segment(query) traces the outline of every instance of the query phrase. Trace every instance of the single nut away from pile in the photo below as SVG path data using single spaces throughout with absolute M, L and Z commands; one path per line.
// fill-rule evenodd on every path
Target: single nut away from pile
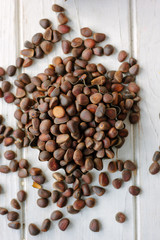
M 120 51 L 117 58 L 120 63 L 118 70 L 108 70 L 102 63 L 96 64 L 90 62 L 92 56 L 105 56 L 107 66 L 107 58 L 114 53 L 114 48 L 110 43 L 102 47 L 97 45 L 106 39 L 105 33 L 94 33 L 90 28 L 85 27 L 80 30 L 82 37 L 75 38 L 71 41 L 65 39 L 61 39 L 63 35 L 70 31 L 70 27 L 66 24 L 68 20 L 62 7 L 54 4 L 52 10 L 59 13 L 58 18 L 60 24 L 57 30 L 53 30 L 49 19 L 41 19 L 40 24 L 45 30 L 44 34 L 38 33 L 33 36 L 32 41 L 25 41 L 25 49 L 21 50 L 21 55 L 27 59 L 18 58 L 16 62 L 17 68 L 28 67 L 33 63 L 33 58 L 41 58 L 50 53 L 55 43 L 61 40 L 63 54 L 72 54 L 62 59 L 59 55 L 53 58 L 52 62 L 44 71 L 34 76 L 30 76 L 26 73 L 21 73 L 14 82 L 16 89 L 15 97 L 10 91 L 11 85 L 9 81 L 3 81 L 0 94 L 7 103 L 13 103 L 18 107 L 14 114 L 18 128 L 15 130 L 2 124 L 3 119 L 0 115 L 0 140 L 6 147 L 14 143 L 18 149 L 30 146 L 39 149 L 39 160 L 47 163 L 48 167 L 53 173 L 53 177 L 56 181 L 53 185 L 53 192 L 42 188 L 45 178 L 42 169 L 31 167 L 26 159 L 15 160 L 15 153 L 10 150 L 5 152 L 4 157 L 12 162 L 8 165 L 0 165 L 0 173 L 18 172 L 20 178 L 31 176 L 34 182 L 32 186 L 38 189 L 37 205 L 42 208 L 48 207 L 49 199 L 60 208 L 67 206 L 67 213 L 76 214 L 86 206 L 92 208 L 96 203 L 96 199 L 91 194 L 101 196 L 105 193 L 105 189 L 110 183 L 109 174 L 118 171 L 122 172 L 122 177 L 113 179 L 112 184 L 115 189 L 121 188 L 122 184 L 130 180 L 133 172 L 137 167 L 132 161 L 112 160 L 115 156 L 115 150 L 122 147 L 128 134 L 125 124 L 125 120 L 128 116 L 130 124 L 136 124 L 140 117 L 140 111 L 138 103 L 141 99 L 138 95 L 140 88 L 135 82 L 139 69 L 136 58 L 130 57 L 127 63 L 128 54 L 125 50 Z M 44 220 L 40 229 L 33 222 L 29 226 L 30 235 L 38 235 L 40 231 L 45 232 L 49 230 L 52 221 L 59 220 L 58 226 L 60 230 L 65 231 L 70 224 L 70 220 L 64 216 L 61 211 L 55 210 L 48 219 Z M 8 220 L 13 221 L 7 225 L 11 228 L 19 229 L 21 224 L 17 220 L 19 215 L 16 211 L 9 212 L 4 208 L 0 208 L 0 214 L 7 214 Z M 108 161 L 108 171 L 99 173 L 99 186 L 89 186 L 92 182 L 92 175 L 90 171 L 94 168 L 99 171 L 103 170 L 103 161 Z M 21 209 L 20 199 L 26 200 L 26 193 L 20 192 L 15 199 L 11 199 L 11 206 L 17 210 Z M 89 225 L 90 230 L 97 232 L 101 229 L 98 219 L 92 219 Z M 140 192 L 140 188 L 136 186 L 130 186 L 127 192 L 136 197 Z M 126 219 L 125 213 L 120 212 L 115 215 L 116 222 L 124 223 Z M 13 76 L 16 72 L 16 67 L 10 65 L 7 70 L 8 76 Z M 69 197 L 74 197 L 73 205 L 67 205 Z M 4 71 L 0 67 L 0 73 L 3 80 Z M 64 174 L 55 171 L 60 169 L 64 169 Z

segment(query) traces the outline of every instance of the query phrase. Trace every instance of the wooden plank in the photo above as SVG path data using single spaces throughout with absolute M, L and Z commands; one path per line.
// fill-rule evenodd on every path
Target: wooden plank
M 0 66 L 5 68 L 11 64 L 15 64 L 15 60 L 17 55 L 18 47 L 18 8 L 17 1 L 7 0 L 5 1 L 0 1 L 0 53 L 1 51 Z M 0 207 L 6 207 L 9 211 L 14 210 L 11 206 L 10 202 L 12 198 L 16 198 L 16 194 L 20 187 L 20 182 L 18 176 L 17 178 L 17 173 L 10 173 L 6 175 L 1 173 L 0 176 L 0 184 L 4 191 L 0 194 Z M 14 240 L 19 240 L 21 236 L 21 230 L 14 230 L 8 227 L 8 221 L 6 216 L 0 216 L 0 238 L 4 240 L 12 239 L 14 235 Z M 16 126 L 16 122 L 13 116 L 14 112 L 16 108 L 14 104 L 9 104 L 5 103 L 4 99 L 0 99 L 0 114 L 3 114 L 5 118 L 4 124 L 14 127 Z M 3 147 L 3 144 L 1 144 L 0 149 L 0 164 L 4 164 L 9 165 L 9 161 L 5 160 L 3 156 L 5 151 L 11 149 L 17 152 L 17 160 L 20 156 L 20 152 L 16 150 L 16 146 L 7 147 Z M 5 79 L 13 83 L 16 77 L 7 77 L 6 75 Z M 21 217 L 21 209 L 20 211 L 20 219 Z
M 69 216 L 63 208 L 62 210 L 65 216 L 70 218 L 71 224 L 67 231 L 64 233 L 59 230 L 55 222 L 48 233 L 37 236 L 37 239 L 47 240 L 49 236 L 58 239 L 70 239 L 70 235 L 78 240 L 87 239 L 110 239 L 114 240 L 121 239 L 127 239 L 129 235 L 130 240 L 135 239 L 133 205 L 133 200 L 128 193 L 128 189 L 129 184 L 124 184 L 121 190 L 113 190 L 112 186 L 107 187 L 107 192 L 104 196 L 97 200 L 97 206 L 93 209 L 86 209 L 76 216 Z M 91 5 L 89 1 L 70 0 L 66 2 L 62 1 L 54 1 L 67 9 L 67 14 L 71 20 L 69 23 L 73 30 L 69 34 L 65 35 L 65 38 L 72 40 L 72 38 L 80 35 L 80 28 L 83 27 L 88 26 L 96 32 L 105 32 L 108 37 L 104 43 L 99 44 L 103 46 L 108 43 L 113 44 L 116 48 L 115 54 L 109 57 L 93 58 L 91 62 L 101 62 L 109 69 L 116 69 L 119 65 L 118 61 L 115 62 L 118 50 L 124 49 L 128 51 L 130 50 L 129 11 L 129 2 L 126 0 L 122 2 L 117 0 L 111 1 L 102 0 L 101 2 L 93 0 Z M 29 41 L 35 32 L 43 31 L 38 24 L 40 18 L 46 17 L 51 19 L 55 28 L 57 24 L 56 14 L 52 12 L 51 7 L 52 2 L 49 0 L 42 1 L 36 0 L 32 1 L 32 4 L 29 4 L 28 0 L 23 0 L 21 3 L 21 21 L 22 41 L 28 39 Z M 51 203 L 47 209 L 40 209 L 36 204 L 37 191 L 31 187 L 32 181 L 29 177 L 26 181 L 26 187 L 29 197 L 26 203 L 25 217 L 26 227 L 26 239 L 30 238 L 27 228 L 30 222 L 34 222 L 39 226 L 44 219 L 50 216 L 50 213 L 57 207 Z M 39 162 L 37 158 L 38 153 L 29 149 L 24 151 L 24 156 L 30 161 L 32 165 L 37 166 L 42 168 L 47 176 L 48 181 L 43 187 L 52 190 L 52 185 L 53 181 L 50 173 L 47 169 L 46 163 Z M 57 55 L 64 56 L 60 48 L 60 44 L 57 44 L 53 52 L 43 60 L 37 60 L 35 65 L 25 71 L 33 75 L 39 72 L 43 72 L 44 68 L 50 63 L 52 58 Z M 120 151 L 118 157 L 125 159 L 132 158 L 132 137 L 131 136 L 126 140 L 128 140 L 124 147 L 124 150 Z M 92 218 L 98 218 L 102 224 L 102 229 L 99 234 L 92 233 L 88 228 L 89 223 Z M 117 211 L 124 211 L 129 219 L 123 224 L 116 223 L 114 218 Z M 94 171 L 94 184 L 97 184 L 98 173 Z M 117 174 L 112 174 L 111 179 L 112 179 L 121 175 Z M 104 170 L 107 170 L 107 160 L 105 163 Z M 125 149 L 131 149 L 130 151 Z
M 142 68 L 138 77 L 138 83 L 141 88 L 141 94 L 142 100 L 140 105 L 141 107 L 141 118 L 139 126 L 139 135 L 136 139 L 137 144 L 136 147 L 136 157 L 138 161 L 139 169 L 139 179 L 138 183 L 142 188 L 142 192 L 138 199 L 138 206 L 137 210 L 138 214 L 138 235 L 137 239 L 159 239 L 159 233 L 160 219 L 159 217 L 160 207 L 157 201 L 160 195 L 159 190 L 160 175 L 158 174 L 154 176 L 149 173 L 148 169 L 152 161 L 153 152 L 159 149 L 160 139 L 159 101 L 160 95 L 159 91 L 160 87 L 159 75 L 160 73 L 159 65 L 160 45 L 160 35 L 159 28 L 160 16 L 159 18 L 160 5 L 160 1 L 153 1 L 149 0 L 145 1 L 145 7 L 143 1 L 137 0 L 136 11 L 137 15 L 136 19 L 137 23 L 137 57 Z

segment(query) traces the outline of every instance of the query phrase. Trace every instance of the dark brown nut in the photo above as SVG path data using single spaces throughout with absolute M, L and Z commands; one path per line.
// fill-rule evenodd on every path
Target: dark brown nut
M 17 197 L 20 202 L 24 202 L 26 200 L 27 196 L 26 192 L 24 190 L 20 190 L 17 194 Z
M 10 65 L 10 67 L 9 65 L 6 71 L 6 72 L 8 75 L 9 76 L 14 76 L 16 72 L 16 67 L 14 65 Z
M 118 120 L 117 122 L 116 120 L 115 127 L 116 129 L 120 130 L 124 128 L 124 124 L 122 120 Z
M 51 198 L 53 203 L 57 202 L 60 196 L 60 193 L 56 190 L 54 190 L 51 195 Z
M 48 167 L 51 171 L 55 171 L 59 169 L 60 165 L 59 167 L 59 164 L 55 158 L 51 158 L 48 162 Z
M 109 183 L 109 179 L 106 173 L 105 172 L 101 172 L 99 175 L 99 184 L 102 186 L 107 186 Z
M 49 198 L 51 196 L 51 192 L 45 189 L 39 189 L 38 191 L 38 195 L 42 198 Z
M 103 168 L 103 164 L 102 159 L 98 158 L 95 158 L 94 161 L 94 167 L 99 171 L 101 171 Z
M 60 220 L 58 224 L 59 228 L 61 231 L 65 231 L 67 228 L 70 222 L 68 218 L 64 218 Z
M 53 38 L 52 42 L 54 43 L 60 41 L 62 36 L 61 37 L 61 33 L 59 31 L 55 30 L 53 30 Z
M 78 188 L 74 191 L 73 196 L 74 198 L 79 199 L 80 199 L 82 195 L 82 191 L 81 188 Z
M 149 168 L 149 172 L 154 175 L 155 174 L 157 174 L 159 172 L 160 168 L 160 166 L 158 162 L 155 162 L 151 164 Z
M 45 181 L 45 177 L 43 175 L 39 175 L 37 176 L 32 176 L 32 178 L 35 182 L 39 184 L 43 184 Z
M 112 45 L 108 44 L 104 47 L 104 55 L 109 56 L 114 52 L 114 47 Z
M 16 129 L 13 133 L 13 136 L 16 138 L 23 139 L 25 136 L 25 132 L 24 131 L 20 129 Z
M 99 232 L 100 226 L 99 225 L 99 221 L 97 219 L 93 219 L 90 223 L 89 226 L 90 230 L 94 232 Z
M 96 43 L 94 39 L 85 39 L 84 42 L 85 47 L 88 48 L 94 48 Z
M 12 172 L 16 172 L 18 169 L 19 165 L 17 160 L 11 160 L 9 164 L 9 167 Z
M 62 134 L 58 135 L 56 139 L 56 143 L 60 145 L 60 144 L 68 142 L 70 139 L 70 138 L 69 134 Z
M 58 200 L 57 202 L 57 206 L 60 208 L 64 208 L 62 207 L 66 206 L 67 202 L 67 198 L 65 196 L 61 196 Z
M 40 59 L 44 57 L 44 53 L 40 46 L 36 46 L 35 51 L 35 58 Z
M 18 213 L 14 211 L 10 211 L 9 213 L 8 211 L 7 218 L 9 221 L 15 221 L 19 218 L 19 214 Z
M 85 201 L 81 199 L 77 199 L 73 204 L 73 208 L 76 210 L 80 210 L 84 208 L 85 206 Z
M 85 159 L 85 166 L 84 166 L 86 171 L 89 171 L 93 169 L 94 167 L 94 163 L 92 158 L 88 157 Z
M 70 32 L 70 27 L 67 25 L 63 24 L 58 26 L 58 30 L 61 34 L 65 34 L 69 32 Z
M 50 217 L 52 221 L 55 221 L 61 219 L 63 216 L 62 212 L 58 210 L 54 210 L 56 211 L 53 211 Z
M 155 152 L 152 159 L 154 161 L 159 161 L 160 159 L 160 151 L 155 151 Z
M 88 172 L 88 173 L 82 175 L 82 179 L 85 183 L 90 184 L 92 181 L 92 177 L 91 173 Z
M 64 182 L 60 181 L 58 181 L 54 183 L 53 186 L 54 188 L 60 192 L 64 192 L 66 190 L 66 186 Z
M 41 19 L 39 22 L 39 23 L 41 26 L 42 27 L 45 29 L 51 26 L 51 23 L 49 19 Z
M 116 161 L 117 165 L 117 169 L 118 171 L 122 171 L 124 168 L 124 164 L 122 160 L 118 160 Z
M 120 83 L 121 83 L 123 79 L 123 75 L 121 71 L 116 71 L 114 75 L 114 81 Z
M 80 29 L 81 35 L 85 37 L 89 37 L 92 36 L 92 30 L 90 28 L 86 27 Z
M 103 55 L 103 48 L 101 47 L 97 47 L 93 48 L 93 51 L 94 55 L 101 56 Z
M 60 148 L 59 148 L 55 150 L 53 155 L 56 160 L 62 160 L 63 156 L 64 157 L 65 152 L 66 151 Z
M 118 189 L 121 188 L 123 182 L 122 179 L 118 178 L 114 179 L 112 182 L 112 186 L 113 184 L 114 188 Z
M 43 34 L 41 33 L 36 33 L 34 36 L 33 34 L 32 41 L 33 44 L 38 46 L 42 41 L 43 37 Z
M 92 55 L 93 54 L 92 49 L 86 48 L 88 49 L 85 49 L 82 53 L 82 59 L 88 61 L 91 59 Z M 76 47 L 76 49 L 77 49 L 77 48 Z M 73 54 L 72 53 L 72 55 L 73 55 Z
M 0 165 L 0 171 L 1 173 L 5 173 L 6 174 L 10 172 L 10 168 L 8 166 L 4 165 Z
M 77 101 L 79 105 L 80 103 L 80 105 L 84 106 L 88 105 L 89 101 L 88 97 L 84 94 L 82 93 L 77 96 Z
M 52 174 L 53 178 L 57 180 L 58 181 L 63 181 L 65 179 L 64 175 L 60 174 L 62 173 L 57 172 Z
M 3 142 L 4 144 L 4 146 L 9 146 L 13 144 L 14 142 L 14 138 L 12 137 L 5 137 Z
M 78 178 L 76 178 L 73 184 L 73 190 L 75 190 L 80 186 L 80 182 Z
M 51 154 L 50 153 L 46 151 L 41 151 L 43 152 L 40 152 L 39 156 L 39 160 L 42 161 L 49 161 L 51 157 Z
M 139 71 L 139 66 L 140 65 L 136 64 L 134 65 L 129 69 L 129 73 L 132 75 L 137 75 Z
M 34 55 L 34 49 L 24 49 L 22 50 L 21 50 L 20 54 L 26 57 L 32 58 Z
M 0 215 L 4 215 L 8 213 L 8 210 L 6 208 L 0 207 Z
M 48 41 L 43 41 L 40 45 L 41 48 L 45 54 L 48 54 L 52 51 L 53 47 L 53 43 L 52 43 Z
M 101 102 L 102 98 L 102 94 L 100 93 L 95 93 L 90 96 L 90 100 L 93 104 L 97 104 Z
M 127 182 L 128 181 L 131 179 L 131 171 L 129 170 L 123 170 L 122 175 L 122 177 L 123 181 Z
M 4 98 L 5 102 L 10 103 L 14 102 L 15 98 L 16 97 L 12 94 L 14 93 L 9 92 L 5 92 L 4 94 Z
M 96 200 L 93 198 L 88 198 L 84 200 L 86 201 L 85 202 L 88 207 L 91 208 L 95 206 Z
M 52 40 L 52 36 L 53 32 L 51 28 L 52 27 L 48 27 L 45 31 L 43 35 L 43 38 L 48 41 L 51 41 Z M 46 72 L 45 71 L 45 73 L 46 73 Z
M 124 73 L 130 72 L 129 71 L 130 66 L 128 62 L 124 62 L 120 65 L 119 70 L 120 71 Z
M 12 134 L 13 130 L 13 128 L 11 127 L 6 127 L 6 128 L 3 134 L 4 137 L 8 137 Z
M 131 124 L 135 124 L 139 121 L 140 117 L 140 114 L 138 113 L 130 113 L 129 118 L 129 120 Z
M 136 170 L 136 166 L 132 161 L 128 160 L 124 162 L 124 168 L 129 170 L 132 171 Z
M 73 175 L 69 175 L 65 177 L 65 181 L 67 184 L 71 184 L 74 183 L 75 179 L 75 177 Z
M 71 50 L 71 42 L 68 40 L 62 40 L 62 49 L 64 53 L 64 54 L 68 54 Z
M 121 62 L 122 62 L 126 59 L 128 55 L 126 51 L 122 50 L 121 50 L 118 55 L 118 61 Z
M 115 217 L 116 221 L 120 223 L 121 223 L 125 222 L 126 218 L 126 217 L 122 212 L 118 212 Z
M 25 68 L 31 66 L 33 64 L 33 60 L 30 58 L 26 58 L 24 61 L 22 66 Z
M 74 38 L 71 43 L 71 45 L 73 48 L 76 47 L 80 47 L 82 45 L 83 41 L 81 38 L 77 37 L 78 38 Z
M 16 91 L 16 98 L 20 98 L 25 97 L 26 93 L 24 89 L 20 88 L 17 88 Z M 26 88 L 28 86 L 27 84 Z M 29 83 L 29 85 L 30 85 L 30 84 Z M 27 91 L 27 88 L 26 89 Z M 29 91 L 28 90 L 28 92 L 29 92 Z
M 18 175 L 21 179 L 22 178 L 26 178 L 28 175 L 28 173 L 26 169 L 24 168 L 20 169 L 19 168 Z
M 4 92 L 8 92 L 10 90 L 11 86 L 10 82 L 6 81 L 3 81 L 1 87 L 2 91 Z
M 5 75 L 5 71 L 1 66 L 0 68 L 0 75 L 1 77 Z
M 48 199 L 44 198 L 41 198 L 37 199 L 37 205 L 42 208 L 44 208 L 48 206 Z
M 117 115 L 117 112 L 115 108 L 107 108 L 106 110 L 106 114 L 108 118 L 113 119 L 115 119 Z
M 21 208 L 17 200 L 16 199 L 12 199 L 11 202 L 10 202 L 12 207 L 18 210 Z
M 99 196 L 101 196 L 105 193 L 105 189 L 101 187 L 95 186 L 93 186 L 92 189 L 95 194 Z
M 108 171 L 111 173 L 113 173 L 117 171 L 117 166 L 116 161 L 111 161 L 108 165 Z
M 139 195 L 140 191 L 141 191 L 139 187 L 135 186 L 130 186 L 129 189 L 129 193 L 134 196 L 135 196 Z
M 107 36 L 103 33 L 94 33 L 93 36 L 94 40 L 99 43 L 100 42 L 104 41 L 106 37 Z
M 24 159 L 21 159 L 19 162 L 19 167 L 22 168 L 28 169 L 29 165 L 28 160 Z
M 19 229 L 21 225 L 19 222 L 15 221 L 14 222 L 8 223 L 8 227 L 12 228 L 13 229 Z
M 40 233 L 40 229 L 34 224 L 32 222 L 31 225 L 30 223 L 28 228 L 30 235 L 35 236 L 39 234 Z
M 14 159 L 16 155 L 14 151 L 10 150 L 8 150 L 4 153 L 4 157 L 8 160 L 13 160 Z
M 41 229 L 42 232 L 46 232 L 50 229 L 51 221 L 49 219 L 45 219 L 42 224 Z
M 74 209 L 72 205 L 68 205 L 67 208 L 67 212 L 71 214 L 75 214 L 79 212 L 79 211 Z
M 131 92 L 138 93 L 140 89 L 140 87 L 134 82 L 130 82 L 128 85 L 128 90 Z
M 91 122 L 93 118 L 93 116 L 91 112 L 90 112 L 86 109 L 85 109 L 81 111 L 80 116 L 81 120 L 85 122 Z
M 39 168 L 32 167 L 29 172 L 31 176 L 33 176 L 40 175 L 42 172 L 43 171 Z
M 63 194 L 63 196 L 67 197 L 67 198 L 72 196 L 73 194 L 73 189 L 72 188 L 68 188 L 68 190 L 67 188 Z
M 35 47 L 33 43 L 27 40 L 24 42 L 24 47 L 31 49 L 35 49 L 33 48 Z
M 59 13 L 57 17 L 60 24 L 65 24 L 69 21 L 68 20 L 67 16 L 63 13 Z
M 108 131 L 108 135 L 111 139 L 116 137 L 118 134 L 118 132 L 116 128 L 114 127 L 113 127 Z
M 86 183 L 81 185 L 82 192 L 84 196 L 90 196 L 91 192 L 90 191 L 89 185 Z
M 55 4 L 52 5 L 52 10 L 55 12 L 63 12 L 64 10 L 64 8 L 62 6 Z
M 129 59 L 129 64 L 132 66 L 136 64 L 137 62 L 137 60 L 135 58 L 131 57 Z

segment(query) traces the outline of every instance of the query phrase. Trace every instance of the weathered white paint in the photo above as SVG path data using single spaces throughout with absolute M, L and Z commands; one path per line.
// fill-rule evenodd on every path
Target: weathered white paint
M 135 161 L 138 166 L 137 174 L 129 183 L 125 183 L 120 190 L 114 190 L 111 184 L 106 189 L 106 194 L 97 199 L 96 207 L 92 209 L 85 208 L 79 215 L 71 216 L 63 209 L 64 216 L 69 217 L 72 222 L 66 232 L 61 232 L 58 228 L 57 223 L 52 223 L 51 230 L 47 233 L 43 233 L 35 238 L 41 240 L 55 239 L 60 240 L 64 239 L 91 240 L 103 239 L 120 240 L 142 240 L 159 239 L 159 230 L 160 222 L 159 213 L 160 208 L 158 204 L 159 192 L 159 175 L 155 176 L 149 175 L 148 170 L 151 160 L 153 152 L 158 149 L 160 137 L 159 110 L 159 89 L 160 89 L 158 56 L 160 47 L 159 18 L 160 2 L 155 0 L 146 0 L 144 6 L 144 1 L 140 0 L 111 0 L 113 1 L 83 0 L 55 0 L 54 2 L 58 3 L 66 8 L 66 13 L 70 19 L 69 24 L 73 30 L 64 37 L 70 40 L 74 37 L 80 36 L 80 28 L 88 26 L 95 32 L 105 32 L 108 38 L 100 45 L 104 46 L 105 44 L 110 43 L 114 45 L 116 49 L 114 54 L 109 57 L 94 57 L 91 62 L 102 63 L 109 69 L 116 69 L 120 65 L 116 60 L 118 51 L 124 49 L 137 58 L 142 68 L 138 78 L 138 82 L 142 89 L 141 92 L 142 99 L 141 108 L 141 120 L 139 125 L 133 127 L 126 123 L 130 133 L 124 146 L 118 152 L 116 158 L 125 160 L 130 159 Z M 0 0 L 0 48 L 1 54 L 0 65 L 5 67 L 9 64 L 14 64 L 15 59 L 23 45 L 24 40 L 30 40 L 35 33 L 44 31 L 39 24 L 40 18 L 50 18 L 53 22 L 53 27 L 56 28 L 58 23 L 56 13 L 52 12 L 51 7 L 53 1 L 49 0 Z M 19 231 L 8 229 L 6 217 L 0 216 L 0 229 L 1 235 L 0 239 L 4 240 L 15 239 L 24 239 L 28 240 L 33 239 L 28 233 L 28 224 L 32 222 L 40 226 L 43 220 L 50 217 L 51 212 L 56 209 L 56 205 L 51 204 L 45 209 L 40 208 L 35 204 L 38 197 L 36 189 L 32 188 L 32 180 L 29 178 L 20 181 L 17 177 L 17 173 L 12 173 L 5 176 L 0 174 L 0 184 L 5 187 L 5 193 L 1 194 L 0 206 L 5 206 L 11 208 L 9 204 L 10 200 L 15 197 L 19 188 L 24 188 L 28 193 L 28 197 L 26 203 L 22 206 L 21 215 L 21 221 L 24 227 Z M 19 153 L 19 158 L 22 157 L 28 159 L 32 166 L 42 167 L 47 179 L 43 187 L 52 190 L 53 179 L 51 173 L 48 169 L 46 163 L 38 162 L 38 151 L 28 148 Z M 40 72 L 43 72 L 54 56 L 64 56 L 60 47 L 60 43 L 55 44 L 54 51 L 42 60 L 37 60 L 32 66 L 24 71 L 33 76 Z M 100 233 L 92 233 L 88 227 L 89 223 L 92 218 L 98 218 L 102 224 Z M 136 198 L 132 197 L 128 192 L 128 187 L 132 184 L 139 184 L 142 188 L 142 194 Z M 4 101 L 0 101 L 0 108 L 6 116 L 13 115 L 15 107 L 6 105 Z M 119 211 L 125 212 L 127 216 L 127 221 L 123 224 L 119 224 L 114 220 L 115 214 Z M 10 116 L 7 120 L 7 124 L 15 126 L 15 121 Z M 93 184 L 97 184 L 98 172 L 93 171 L 94 176 L 94 180 Z M 111 180 L 116 177 L 120 176 L 119 172 L 110 176 Z M 104 166 L 104 171 L 108 169 L 106 160 Z M 1 157 L 5 150 L 1 146 Z M 1 163 L 7 162 L 2 157 Z

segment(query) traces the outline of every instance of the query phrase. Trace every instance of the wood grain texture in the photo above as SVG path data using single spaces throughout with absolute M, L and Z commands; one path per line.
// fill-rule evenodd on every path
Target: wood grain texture
M 121 149 L 117 151 L 116 158 L 124 160 L 131 159 L 138 165 L 138 169 L 137 173 L 129 183 L 125 183 L 122 188 L 118 190 L 114 189 L 111 184 L 106 188 L 106 193 L 102 197 L 96 198 L 97 202 L 96 206 L 92 209 L 85 208 L 82 212 L 75 216 L 71 216 L 67 213 L 66 209 L 62 209 L 64 216 L 69 218 L 71 223 L 67 231 L 63 232 L 59 230 L 56 222 L 51 224 L 51 230 L 47 233 L 42 233 L 38 236 L 33 238 L 40 240 L 56 239 L 59 240 L 65 239 L 90 240 L 106 239 L 117 240 L 159 240 L 159 232 L 160 220 L 159 216 L 160 208 L 158 203 L 159 195 L 159 175 L 155 176 L 149 175 L 148 170 L 154 150 L 158 149 L 160 140 L 159 107 L 160 71 L 159 66 L 160 44 L 159 21 L 160 2 L 157 0 L 146 0 L 144 5 L 144 1 L 140 0 L 114 0 L 110 1 L 102 0 L 67 0 L 66 2 L 62 0 L 4 0 L 0 0 L 0 49 L 1 53 L 0 66 L 7 67 L 8 64 L 14 64 L 16 56 L 18 56 L 25 40 L 31 40 L 32 36 L 37 32 L 44 32 L 39 23 L 40 18 L 49 18 L 53 23 L 53 28 L 57 28 L 58 23 L 56 14 L 51 9 L 53 2 L 61 5 L 66 9 L 66 13 L 70 19 L 69 24 L 73 30 L 63 37 L 69 40 L 80 35 L 80 28 L 88 26 L 95 32 L 105 32 L 107 36 L 106 41 L 98 45 L 114 44 L 115 50 L 113 55 L 109 57 L 93 57 L 91 62 L 100 63 L 104 64 L 108 70 L 114 70 L 118 68 L 119 64 L 116 60 L 117 56 L 119 50 L 123 49 L 130 53 L 133 57 L 137 57 L 138 61 L 142 68 L 138 77 L 138 83 L 142 89 L 141 92 L 142 101 L 141 106 L 141 120 L 139 125 L 133 127 L 126 121 L 127 127 L 130 133 L 125 144 Z M 11 211 L 10 201 L 16 194 L 19 189 L 24 189 L 28 192 L 27 202 L 23 204 L 20 216 L 22 227 L 20 231 L 8 229 L 6 217 L 0 216 L 0 239 L 5 240 L 9 240 L 13 238 L 16 240 L 28 240 L 33 239 L 28 232 L 28 226 L 31 222 L 35 223 L 40 227 L 43 220 L 50 217 L 51 212 L 57 208 L 55 204 L 50 203 L 46 209 L 39 208 L 35 202 L 38 197 L 37 190 L 32 187 L 33 180 L 29 177 L 23 180 L 18 180 L 17 173 L 12 173 L 5 176 L 0 173 L 0 183 L 5 190 L 0 199 L 0 206 L 8 207 Z M 38 161 L 38 151 L 27 147 L 24 151 L 17 151 L 19 160 L 22 157 L 28 159 L 32 166 L 40 167 L 43 171 L 47 180 L 43 187 L 52 191 L 53 189 L 52 185 L 54 181 L 46 163 Z M 61 43 L 54 44 L 54 50 L 42 60 L 35 60 L 34 65 L 23 71 L 32 76 L 44 71 L 54 56 L 60 56 L 65 57 L 61 49 Z M 14 127 L 16 124 L 13 115 L 15 108 L 13 105 L 6 105 L 3 99 L 0 103 L 0 111 L 7 117 L 6 123 Z M 89 222 L 94 218 L 100 219 L 101 225 L 101 231 L 98 233 L 92 233 L 89 229 Z M 129 194 L 128 189 L 131 184 L 137 184 L 141 186 L 142 191 L 141 195 L 135 198 Z M 115 221 L 115 214 L 119 211 L 124 212 L 127 216 L 127 220 L 124 224 L 120 224 Z M 6 149 L 1 146 L 0 151 L 1 163 L 4 164 L 9 162 L 3 158 L 3 153 Z M 98 184 L 98 171 L 93 171 L 94 180 L 93 185 Z M 120 177 L 120 173 L 115 173 L 110 175 L 110 183 L 115 177 Z M 103 172 L 107 170 L 108 161 L 105 160 Z M 71 199 L 68 204 L 73 204 Z M 16 78 L 12 77 L 11 82 Z
M 146 7 L 143 6 L 143 1 L 137 0 L 136 6 L 137 18 L 137 57 L 142 68 L 138 77 L 138 83 L 142 89 L 141 94 L 142 99 L 141 106 L 141 120 L 139 124 L 139 138 L 136 138 L 137 143 L 135 148 L 140 150 L 136 152 L 136 157 L 138 160 L 139 171 L 138 182 L 142 187 L 142 193 L 138 200 L 138 207 L 137 211 L 138 219 L 138 239 L 152 239 L 159 240 L 159 235 L 160 217 L 159 219 L 160 207 L 157 201 L 158 201 L 160 192 L 159 189 L 160 175 L 158 174 L 154 176 L 150 174 L 148 170 L 151 163 L 154 151 L 159 150 L 160 140 L 160 120 L 159 116 L 160 110 L 159 103 L 160 105 L 160 68 L 159 64 L 160 46 L 160 33 L 158 27 L 160 21 L 159 17 L 160 5 L 160 1 L 152 1 L 148 0 L 144 2 Z M 141 11 L 143 8 L 143 15 Z
M 6 68 L 8 65 L 15 64 L 15 60 L 17 55 L 18 47 L 17 43 L 18 39 L 17 25 L 18 21 L 17 14 L 17 1 L 8 0 L 6 1 L 0 1 L 0 47 L 1 56 L 0 59 L 0 66 Z M 0 207 L 6 207 L 9 211 L 14 210 L 11 206 L 10 202 L 12 198 L 16 198 L 16 194 L 20 187 L 20 181 L 18 177 L 17 178 L 17 173 L 13 173 L 5 174 L 0 173 L 0 184 L 3 190 L 0 196 Z M 5 120 L 4 124 L 14 127 L 16 127 L 16 122 L 13 117 L 14 112 L 16 108 L 13 104 L 9 104 L 5 103 L 4 99 L 0 99 L 0 112 L 5 116 Z M 0 238 L 5 240 L 13 238 L 13 230 L 8 227 L 9 222 L 6 216 L 0 216 Z M 0 164 L 9 165 L 9 161 L 5 159 L 3 155 L 5 151 L 11 149 L 17 152 L 17 158 L 20 158 L 20 153 L 17 151 L 15 146 L 5 147 L 1 144 L 0 149 Z M 19 231 L 14 231 L 14 239 L 17 240 L 21 239 L 21 230 L 17 230 Z M 6 80 L 14 81 L 15 77 L 6 77 Z M 20 213 L 20 221 L 21 219 L 21 211 L 17 211 Z

